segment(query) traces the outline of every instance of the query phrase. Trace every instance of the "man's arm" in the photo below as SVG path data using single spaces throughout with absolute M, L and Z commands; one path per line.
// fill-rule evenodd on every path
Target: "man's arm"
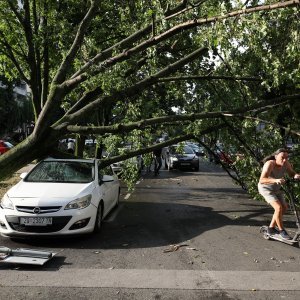
M 300 174 L 296 173 L 293 169 L 290 163 L 288 161 L 287 163 L 287 172 L 289 176 L 295 179 L 300 179 Z

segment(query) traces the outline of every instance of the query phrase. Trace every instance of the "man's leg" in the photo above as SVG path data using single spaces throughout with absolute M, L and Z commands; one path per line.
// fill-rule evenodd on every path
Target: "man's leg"
M 162 161 L 161 157 L 157 157 L 157 165 L 158 163 L 157 169 L 157 173 L 159 173 L 159 171 L 162 165 Z
M 282 215 L 283 211 L 283 207 L 280 201 L 276 200 L 277 201 L 271 201 L 270 204 L 274 209 L 274 213 L 270 224 L 269 227 L 274 228 L 276 224 L 279 230 L 283 230 Z
M 158 163 L 156 155 L 154 158 L 154 175 L 157 175 L 158 173 L 157 167 L 158 169 Z

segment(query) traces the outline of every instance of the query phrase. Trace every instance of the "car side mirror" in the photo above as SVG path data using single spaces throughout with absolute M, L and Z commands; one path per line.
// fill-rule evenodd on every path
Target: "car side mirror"
M 26 172 L 24 172 L 20 174 L 20 178 L 24 179 L 27 175 L 29 173 Z
M 99 183 L 100 181 L 100 185 L 101 183 L 112 182 L 114 181 L 114 177 L 112 176 L 106 175 L 104 175 L 100 178 Z

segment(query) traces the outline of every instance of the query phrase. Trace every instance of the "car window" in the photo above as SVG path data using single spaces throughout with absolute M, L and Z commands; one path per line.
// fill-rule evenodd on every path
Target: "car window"
M 8 148 L 12 148 L 14 146 L 9 142 L 4 142 L 4 146 L 5 144 Z
M 99 177 L 105 175 L 113 176 L 114 174 L 112 169 L 111 166 L 103 167 L 105 168 L 100 168 L 100 166 L 98 166 Z
M 94 171 L 93 172 L 94 164 L 86 162 L 64 161 L 44 161 L 37 165 L 28 175 L 25 179 L 26 182 L 54 182 L 77 183 L 87 183 L 93 181 L 93 177 Z

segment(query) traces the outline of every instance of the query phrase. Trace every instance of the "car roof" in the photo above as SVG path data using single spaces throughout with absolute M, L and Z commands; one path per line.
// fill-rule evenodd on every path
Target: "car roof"
M 82 162 L 93 163 L 97 160 L 95 159 L 78 159 L 74 158 L 70 159 L 66 159 L 62 158 L 63 159 L 52 158 L 50 157 L 43 160 L 44 161 L 50 161 L 67 162 Z

